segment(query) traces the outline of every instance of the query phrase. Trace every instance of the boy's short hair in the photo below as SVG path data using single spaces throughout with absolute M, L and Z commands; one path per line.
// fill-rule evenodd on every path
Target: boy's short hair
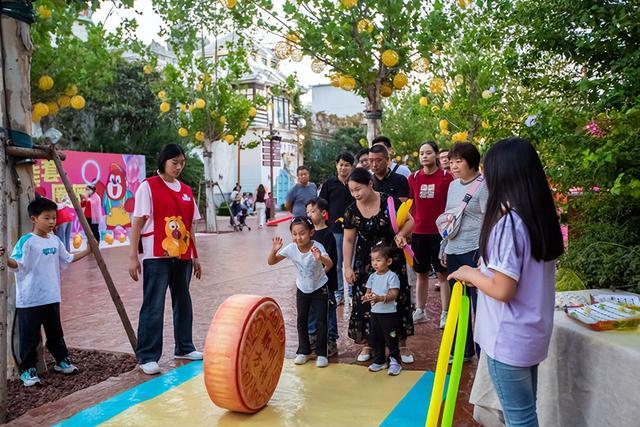
M 305 207 L 306 207 L 310 205 L 315 206 L 321 211 L 328 211 L 329 207 L 329 205 L 326 199 L 320 197 L 316 197 L 308 201 L 305 205 Z
M 30 202 L 27 208 L 29 216 L 38 216 L 44 212 L 48 211 L 52 211 L 57 212 L 57 204 L 51 200 L 43 197 L 40 197 Z
M 348 152 L 341 152 L 336 158 L 336 164 L 340 162 L 340 160 L 341 160 L 348 163 L 352 165 L 354 164 L 355 160 L 352 154 Z
M 301 171 L 306 170 L 307 172 L 311 172 L 310 171 L 309 167 L 305 165 L 300 165 L 302 166 L 298 166 L 296 170 L 296 174 L 300 172 Z
M 393 249 L 389 246 L 379 245 L 375 245 L 371 250 L 371 254 L 377 253 L 381 255 L 385 260 L 393 257 Z
M 449 152 L 449 159 L 462 159 L 466 161 L 471 169 L 478 171 L 480 163 L 481 157 L 479 152 L 475 145 L 471 143 L 467 142 L 456 142 L 452 147 Z
M 386 136 L 380 135 L 372 140 L 372 146 L 374 146 L 377 144 L 381 143 L 385 145 L 388 149 L 392 148 L 392 144 L 390 139 Z
M 386 148 L 382 145 L 378 144 L 373 146 L 369 149 L 369 153 L 373 153 L 382 154 L 388 159 L 389 157 L 389 153 Z

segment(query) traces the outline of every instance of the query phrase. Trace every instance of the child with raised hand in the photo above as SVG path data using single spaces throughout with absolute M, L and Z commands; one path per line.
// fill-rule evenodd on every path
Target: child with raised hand
M 274 237 L 272 247 L 267 260 L 269 265 L 274 265 L 288 257 L 299 271 L 296 280 L 297 292 L 296 296 L 297 310 L 297 317 L 298 347 L 294 363 L 300 365 L 305 364 L 311 357 L 311 351 L 308 330 L 308 320 L 310 307 L 313 306 L 316 316 L 317 338 L 316 352 L 317 356 L 316 367 L 328 367 L 327 350 L 327 319 L 328 291 L 327 285 L 328 279 L 326 272 L 332 268 L 333 263 L 322 244 L 312 240 L 314 229 L 312 221 L 307 216 L 299 216 L 292 219 L 290 226 L 292 242 L 283 247 L 283 240 L 279 237 Z
M 310 200 L 306 205 L 307 216 L 310 218 L 314 226 L 313 240 L 320 243 L 326 250 L 333 263 L 332 268 L 326 272 L 328 279 L 327 286 L 329 291 L 328 300 L 328 345 L 327 356 L 331 357 L 337 354 L 337 340 L 339 337 L 338 333 L 336 308 L 337 308 L 335 293 L 338 287 L 337 272 L 337 250 L 335 238 L 331 229 L 327 226 L 325 218 L 328 216 L 328 202 L 323 198 L 318 197 Z M 315 338 L 316 330 L 316 317 L 313 307 L 311 307 L 309 319 L 309 332 L 310 336 Z M 314 347 L 314 339 L 312 339 L 312 347 Z
M 54 371 L 67 375 L 75 372 L 79 369 L 70 362 L 68 350 L 65 343 L 60 318 L 60 271 L 69 264 L 83 258 L 89 253 L 89 249 L 71 255 L 66 249 L 64 244 L 53 232 L 57 219 L 57 203 L 45 198 L 37 198 L 28 205 L 28 212 L 33 225 L 33 232 L 21 236 L 7 261 L 8 267 L 15 272 L 16 288 L 16 319 L 19 329 L 20 378 L 25 386 L 32 386 L 41 382 L 36 370 L 37 350 L 40 340 L 40 329 L 44 326 L 47 341 L 45 345 L 56 361 Z M 0 247 L 0 256 L 4 254 L 4 248 Z
M 397 275 L 389 269 L 393 261 L 391 248 L 382 246 L 375 246 L 371 251 L 371 264 L 375 271 L 369 277 L 366 284 L 367 290 L 361 301 L 371 303 L 371 331 L 369 344 L 373 352 L 373 363 L 367 368 L 372 372 L 377 372 L 386 368 L 385 346 L 389 349 L 388 368 L 388 374 L 394 376 L 401 372 L 398 330 L 398 322 L 396 305 L 395 301 L 399 294 L 400 281 Z
M 524 139 L 514 137 L 496 142 L 487 153 L 484 162 L 484 175 L 489 195 L 480 237 L 480 268 L 463 266 L 448 277 L 478 288 L 478 298 L 475 334 L 474 338 L 487 357 L 489 373 L 500 401 L 507 426 L 523 425 L 537 426 L 536 398 L 538 366 L 547 356 L 554 318 L 556 260 L 563 253 L 563 241 L 555 206 L 541 162 L 533 146 Z

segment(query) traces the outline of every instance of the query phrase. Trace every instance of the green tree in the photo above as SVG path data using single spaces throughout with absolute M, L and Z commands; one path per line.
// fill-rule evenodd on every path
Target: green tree
M 366 99 L 367 136 L 369 141 L 379 133 L 383 98 L 391 95 L 394 90 L 401 90 L 407 86 L 411 72 L 421 73 L 427 70 L 432 51 L 437 51 L 440 41 L 462 18 L 462 9 L 455 4 L 446 4 L 441 1 L 406 0 L 402 1 L 370 0 L 342 0 L 338 2 L 327 0 L 314 0 L 303 2 L 286 0 L 281 13 L 275 11 L 271 0 L 259 0 L 242 6 L 247 9 L 257 9 L 256 22 L 258 26 L 280 35 L 284 40 L 277 44 L 275 49 L 280 58 L 290 57 L 297 62 L 305 54 L 314 58 L 312 69 L 316 72 L 323 72 L 327 66 L 333 85 L 349 91 L 353 90 Z
M 310 138 L 305 143 L 305 164 L 310 167 L 313 181 L 320 184 L 330 177 L 336 175 L 335 161 L 336 157 L 341 153 L 346 151 L 351 153 L 355 156 L 356 152 L 363 147 L 360 142 L 365 136 L 364 129 L 357 127 L 344 127 L 337 130 L 332 136 L 325 140 Z

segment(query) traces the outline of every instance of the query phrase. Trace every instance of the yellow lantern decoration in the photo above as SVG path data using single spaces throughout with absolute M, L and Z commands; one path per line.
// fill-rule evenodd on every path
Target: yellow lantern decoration
M 58 113 L 59 109 L 59 107 L 56 101 L 50 101 L 46 103 L 46 104 L 49 110 L 49 114 L 51 115 L 55 115 Z
M 424 107 L 428 106 L 429 102 L 429 99 L 427 97 L 423 96 L 419 99 L 419 104 L 423 107 Z
M 237 4 L 237 0 L 227 0 L 226 3 L 227 8 L 231 9 L 235 8 Z
M 43 5 L 42 5 L 37 8 L 37 11 L 40 18 L 45 19 L 50 19 L 52 15 L 52 11 L 50 9 Z
M 234 138 L 235 139 L 233 135 L 228 135 L 228 134 L 224 136 L 223 139 L 230 145 L 234 142 Z
M 152 73 L 153 69 L 150 65 L 145 65 L 143 68 L 143 73 L 147 75 Z
M 202 91 L 204 87 L 205 86 L 201 83 L 197 83 L 195 87 L 195 90 L 198 92 Z
M 458 132 L 453 134 L 451 138 L 453 143 L 458 142 L 463 142 L 468 140 L 468 132 L 464 131 L 465 132 Z
M 423 57 L 412 62 L 412 69 L 417 72 L 421 73 L 425 73 L 428 69 L 430 64 L 429 58 Z
M 40 90 L 44 91 L 48 91 L 52 89 L 54 85 L 54 81 L 53 78 L 47 75 L 44 75 L 39 78 L 38 82 L 38 86 Z
M 253 106 L 249 108 L 248 112 L 248 116 L 252 118 L 256 116 L 257 112 L 257 109 Z
M 162 102 L 159 108 L 162 113 L 167 113 L 169 110 L 170 112 L 170 104 L 167 102 Z
M 360 19 L 357 24 L 357 28 L 358 32 L 362 33 L 365 32 L 371 33 L 373 31 L 374 27 L 374 26 L 369 20 L 365 19 Z
M 340 2 L 345 9 L 350 9 L 356 6 L 358 2 L 357 0 L 340 0 Z
M 66 95 L 61 95 L 57 102 L 60 108 L 64 108 L 69 107 L 70 103 L 70 97 Z
M 431 108 L 432 113 L 434 113 L 434 114 L 438 112 L 439 111 L 439 107 L 437 105 L 433 105 Z
M 489 121 L 487 120 L 483 120 L 481 123 L 482 128 L 484 129 L 488 129 L 490 126 Z
M 400 155 L 397 155 L 395 158 L 396 161 L 399 162 L 403 159 L 402 158 Z
M 162 90 L 159 92 L 158 92 L 157 96 L 160 100 L 164 100 L 163 101 L 167 99 L 167 95 L 166 91 Z
M 223 125 L 225 125 L 227 122 L 227 120 L 225 116 L 223 114 L 221 117 L 220 115 L 219 122 Z
M 178 133 L 180 137 L 187 137 L 189 134 L 188 130 L 186 128 L 182 127 L 178 129 Z
M 195 139 L 200 142 L 203 142 L 205 139 L 205 133 L 201 131 L 197 131 L 195 134 Z
M 339 77 L 339 85 L 342 89 L 346 91 L 350 91 L 354 89 L 356 84 L 355 78 L 345 75 L 343 75 Z
M 458 4 L 460 8 L 464 9 L 471 4 L 471 0 L 457 0 L 457 4 Z
M 449 110 L 451 105 L 449 101 L 443 103 L 443 110 L 447 111 Z
M 456 74 L 458 75 L 455 75 L 454 80 L 455 84 L 459 86 L 463 84 L 464 82 L 464 76 L 460 74 Z
M 340 74 L 337 73 L 330 76 L 330 82 L 331 86 L 336 87 L 340 87 Z
M 433 78 L 429 84 L 430 91 L 435 94 L 440 94 L 444 92 L 445 84 L 444 80 L 442 78 L 436 77 L 434 78 Z
M 408 78 L 405 74 L 401 73 L 399 73 L 394 76 L 393 81 L 393 85 L 397 90 L 401 89 L 405 86 L 406 86 L 408 82 Z
M 382 82 L 380 86 L 379 92 L 381 96 L 385 97 L 389 97 L 393 93 L 393 89 L 391 85 L 390 84 L 386 82 Z
M 399 61 L 399 57 L 398 53 L 394 50 L 390 49 L 386 50 L 382 53 L 382 61 L 385 66 L 390 68 L 395 66 L 397 65 Z
M 184 113 L 188 111 L 188 106 L 182 103 L 180 103 L 179 106 L 180 111 Z
M 311 64 L 311 68 L 314 73 L 320 73 L 324 70 L 325 66 L 325 63 L 317 58 L 313 60 Z
M 72 97 L 78 94 L 78 89 L 76 85 L 75 84 L 71 84 L 73 85 L 68 86 L 66 90 L 65 91 L 65 95 Z
M 194 108 L 199 109 L 204 109 L 206 105 L 206 103 L 203 99 L 199 98 L 194 102 Z
M 73 109 L 78 110 L 83 109 L 85 106 L 85 99 L 80 95 L 76 95 L 72 97 L 71 96 L 70 104 Z
M 288 42 L 292 44 L 299 44 L 300 40 L 300 36 L 297 32 L 293 31 L 294 32 L 291 32 L 285 37 Z
M 34 104 L 32 108 L 32 114 L 41 118 L 47 116 L 49 113 L 49 109 L 48 107 L 45 103 L 39 102 L 35 104 Z
M 484 90 L 482 93 L 482 97 L 483 99 L 487 99 L 491 98 L 492 94 L 492 92 L 488 90 Z
M 441 131 L 443 130 L 447 130 L 448 128 L 449 122 L 445 119 L 441 119 L 439 122 L 439 127 Z

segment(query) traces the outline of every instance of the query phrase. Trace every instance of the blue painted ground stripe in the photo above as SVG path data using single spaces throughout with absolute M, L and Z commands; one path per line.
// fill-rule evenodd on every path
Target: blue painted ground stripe
M 431 371 L 426 371 L 395 407 L 380 425 L 382 427 L 424 427 L 426 422 L 427 415 L 435 374 Z M 444 390 L 446 391 L 449 376 L 447 375 Z
M 189 363 L 150 380 L 82 411 L 76 414 L 70 418 L 55 425 L 55 427 L 78 427 L 95 426 L 106 421 L 123 412 L 133 406 L 156 397 L 202 373 L 203 369 L 202 361 L 198 361 Z

